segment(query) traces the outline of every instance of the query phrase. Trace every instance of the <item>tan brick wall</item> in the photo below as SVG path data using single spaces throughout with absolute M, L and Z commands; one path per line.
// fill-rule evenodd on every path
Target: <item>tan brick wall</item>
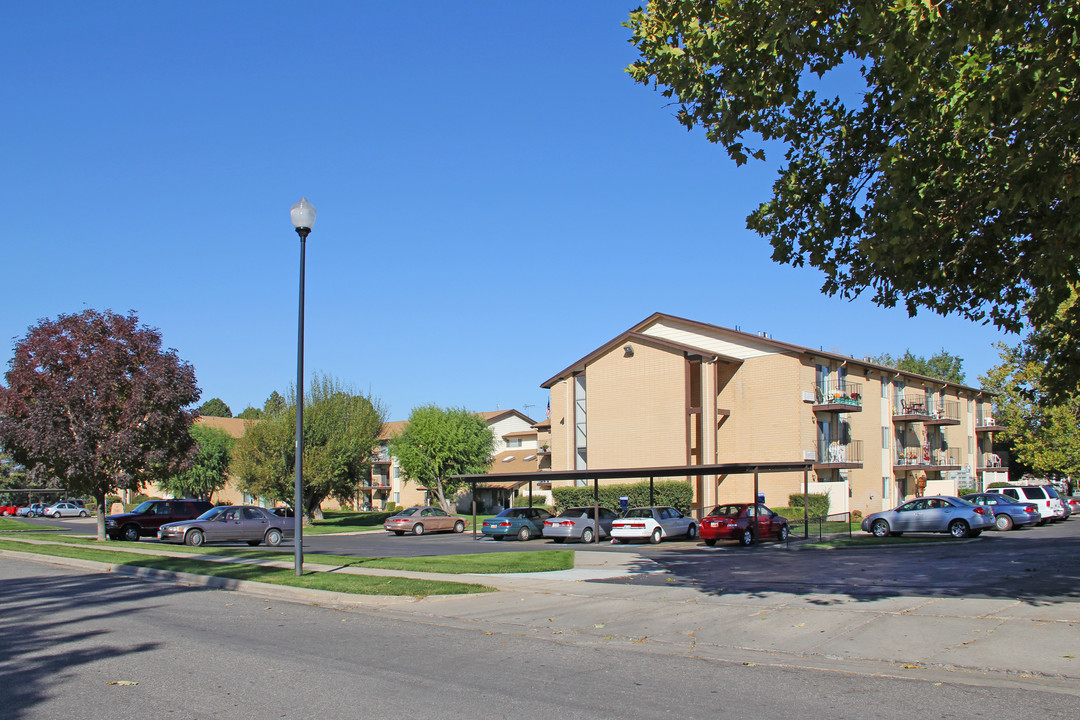
M 776 354 L 747 359 L 719 393 L 717 407 L 729 409 L 732 413 L 721 424 L 717 432 L 718 462 L 781 461 L 802 461 L 804 448 L 813 448 L 814 428 L 810 421 L 812 413 L 801 401 L 803 385 L 809 387 L 801 360 L 793 356 Z

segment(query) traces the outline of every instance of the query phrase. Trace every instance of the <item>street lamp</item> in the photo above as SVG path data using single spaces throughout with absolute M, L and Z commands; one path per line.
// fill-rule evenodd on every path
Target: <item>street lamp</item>
M 303 365 L 304 355 L 304 301 L 305 279 L 305 253 L 306 239 L 310 232 L 316 218 L 316 209 L 303 197 L 290 208 L 291 221 L 300 239 L 300 265 L 296 399 L 295 477 L 294 482 L 294 566 L 295 576 L 301 576 L 303 571 L 302 520 L 303 516 L 302 489 L 303 454 L 303 403 L 304 381 Z

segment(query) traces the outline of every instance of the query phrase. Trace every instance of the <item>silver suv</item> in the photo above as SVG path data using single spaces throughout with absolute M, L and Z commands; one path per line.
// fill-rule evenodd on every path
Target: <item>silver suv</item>
M 1051 496 L 1044 487 L 1034 486 L 1014 486 L 993 488 L 989 490 L 1006 496 L 1018 501 L 1026 501 L 1035 504 L 1038 508 L 1042 519 L 1038 524 L 1043 525 L 1050 521 L 1064 519 L 1065 515 L 1064 507 L 1060 498 Z

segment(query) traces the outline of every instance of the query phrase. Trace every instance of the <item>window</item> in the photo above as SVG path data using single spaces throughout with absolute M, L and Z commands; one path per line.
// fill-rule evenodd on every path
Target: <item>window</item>
M 586 411 L 586 380 L 585 375 L 578 375 L 574 377 L 575 409 L 574 417 L 575 427 L 575 446 L 576 464 L 575 469 L 587 469 L 587 434 Z
M 890 498 L 890 494 L 891 478 L 887 476 L 882 476 L 882 496 L 883 500 L 888 501 Z
M 523 446 L 523 442 L 522 438 L 510 438 L 506 440 L 506 449 L 513 449 L 520 448 Z
M 393 492 L 392 494 L 394 503 L 396 504 L 399 503 L 400 499 L 400 492 Z
M 887 450 L 889 449 L 889 427 L 882 427 L 882 449 Z

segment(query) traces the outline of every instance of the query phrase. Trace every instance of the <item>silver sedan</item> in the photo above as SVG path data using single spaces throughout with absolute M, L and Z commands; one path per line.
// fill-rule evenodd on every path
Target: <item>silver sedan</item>
M 243 541 L 255 547 L 263 542 L 271 546 L 278 546 L 284 539 L 293 537 L 294 520 L 281 517 L 266 509 L 254 506 L 219 506 L 211 509 L 193 520 L 162 525 L 158 531 L 158 539 L 164 542 L 182 543 L 192 546 L 200 546 L 208 542 Z
M 995 527 L 994 511 L 989 506 L 977 506 L 960 498 L 951 496 L 916 498 L 894 509 L 872 514 L 866 517 L 861 524 L 862 529 L 879 537 L 890 535 L 896 536 L 908 532 L 949 533 L 956 538 L 977 537 L 983 530 Z
M 578 539 L 584 543 L 590 543 L 594 541 L 596 524 L 595 520 L 594 507 L 579 507 L 566 509 L 556 517 L 550 518 L 544 521 L 543 536 L 552 539 L 557 543 L 561 543 L 568 539 Z M 612 523 L 619 515 L 606 508 L 600 507 L 599 512 L 599 533 L 601 538 L 610 535 Z

